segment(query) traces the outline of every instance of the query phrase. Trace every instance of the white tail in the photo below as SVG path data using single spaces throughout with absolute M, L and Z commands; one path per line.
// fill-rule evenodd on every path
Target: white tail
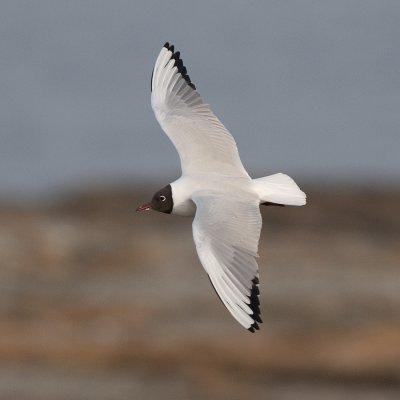
M 289 176 L 281 173 L 276 174 L 256 179 L 252 179 L 256 190 L 260 198 L 260 202 L 269 202 L 279 204 L 288 205 L 301 206 L 306 204 L 306 195 Z

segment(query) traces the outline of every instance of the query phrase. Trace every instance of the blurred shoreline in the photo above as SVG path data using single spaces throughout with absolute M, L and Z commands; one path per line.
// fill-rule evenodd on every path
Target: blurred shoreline
M 219 303 L 197 259 L 191 235 L 191 220 L 152 212 L 137 215 L 134 207 L 150 198 L 156 187 L 135 189 L 115 188 L 75 190 L 39 203 L 18 205 L 5 201 L 0 204 L 0 321 L 2 328 L 0 339 L 0 399 L 15 391 L 20 399 L 67 399 L 70 385 L 82 385 L 81 374 L 96 384 L 82 389 L 85 398 L 106 398 L 112 387 L 122 387 L 121 399 L 129 395 L 171 398 L 236 398 L 246 394 L 264 396 L 266 392 L 275 398 L 328 398 L 396 399 L 400 392 L 400 190 L 307 189 L 309 204 L 305 207 L 263 208 L 263 230 L 260 242 L 261 301 L 264 321 L 260 331 L 253 335 L 242 329 Z M 25 382 L 14 388 L 21 376 Z M 287 386 L 299 388 L 287 393 Z

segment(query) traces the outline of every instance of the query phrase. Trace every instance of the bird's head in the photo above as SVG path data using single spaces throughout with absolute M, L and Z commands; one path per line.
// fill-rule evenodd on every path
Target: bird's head
M 136 209 L 137 212 L 142 211 L 154 210 L 165 213 L 171 213 L 173 208 L 173 202 L 171 185 L 167 185 L 155 193 L 151 201 L 151 202 L 144 204 L 140 206 Z

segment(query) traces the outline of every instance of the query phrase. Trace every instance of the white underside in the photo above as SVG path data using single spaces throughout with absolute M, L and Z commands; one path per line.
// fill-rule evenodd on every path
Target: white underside
M 301 206 L 306 204 L 306 195 L 298 186 L 292 178 L 282 173 L 277 174 L 255 179 L 249 179 L 245 177 L 222 177 L 217 174 L 213 175 L 205 175 L 193 177 L 187 177 L 183 176 L 171 184 L 174 205 L 173 214 L 184 216 L 194 216 L 196 211 L 196 206 L 193 200 L 193 197 L 197 192 L 208 193 L 210 197 L 220 194 L 225 197 L 228 203 L 232 200 L 241 200 L 241 196 L 257 199 L 259 204 L 268 202 L 285 205 Z

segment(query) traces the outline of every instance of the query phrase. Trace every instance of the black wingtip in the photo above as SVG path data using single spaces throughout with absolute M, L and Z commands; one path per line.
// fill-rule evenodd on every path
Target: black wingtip
M 166 42 L 163 47 L 164 47 L 168 50 L 170 50 L 173 54 L 174 50 L 174 45 L 170 45 L 169 42 Z
M 249 331 L 252 333 L 254 333 L 260 329 L 260 328 L 257 322 L 254 322 L 248 330 Z
M 252 281 L 253 285 L 252 286 L 251 292 L 249 296 L 250 302 L 249 306 L 253 313 L 251 316 L 253 318 L 254 322 L 248 330 L 253 333 L 257 330 L 261 329 L 260 328 L 258 324 L 263 322 L 260 316 L 261 313 L 260 308 L 259 294 L 260 294 L 258 286 L 259 282 L 259 281 L 258 277 L 254 277 Z
M 187 70 L 183 63 L 182 59 L 180 57 L 180 52 L 178 51 L 174 52 L 174 45 L 170 45 L 169 42 L 166 42 L 163 47 L 167 48 L 168 50 L 172 52 L 172 56 L 171 58 L 175 60 L 175 66 L 177 67 L 178 71 L 192 89 L 196 90 L 196 89 L 195 85 L 191 82 L 189 75 L 187 74 Z

